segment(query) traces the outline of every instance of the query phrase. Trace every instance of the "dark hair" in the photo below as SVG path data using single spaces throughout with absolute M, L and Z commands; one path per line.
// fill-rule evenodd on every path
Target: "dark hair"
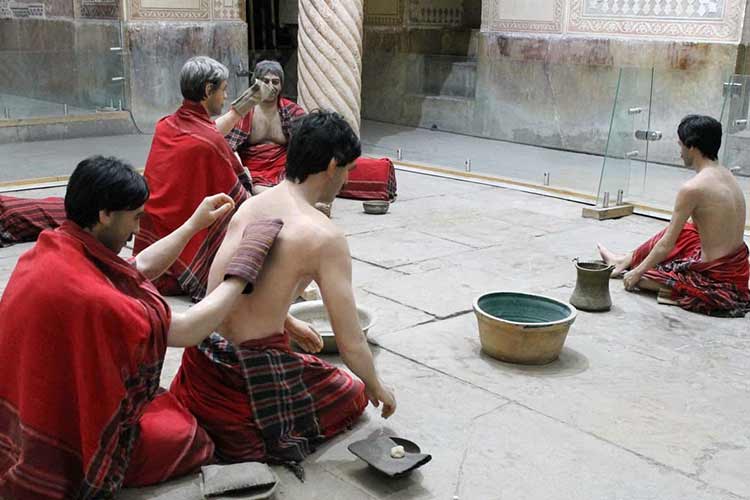
M 700 115 L 687 115 L 680 123 L 678 127 L 678 136 L 683 145 L 689 148 L 694 147 L 698 149 L 704 157 L 716 161 L 718 158 L 718 153 L 721 146 L 722 132 L 722 127 L 720 122 L 710 116 Z
M 293 126 L 291 137 L 287 150 L 287 156 L 286 179 L 303 183 L 309 176 L 326 170 L 331 159 L 335 159 L 337 165 L 342 167 L 348 165 L 361 155 L 361 143 L 351 127 L 341 115 L 332 111 L 320 110 L 315 110 L 296 121 Z
M 91 228 L 99 222 L 99 210 L 111 211 L 134 210 L 143 205 L 149 198 L 149 191 L 145 178 L 135 171 L 131 165 L 114 157 L 92 156 L 80 162 L 77 166 L 69 180 L 64 203 L 67 218 L 83 228 Z

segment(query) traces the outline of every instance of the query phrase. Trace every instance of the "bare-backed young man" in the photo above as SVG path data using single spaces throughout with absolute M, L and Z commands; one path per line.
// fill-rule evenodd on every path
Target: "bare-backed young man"
M 209 277 L 209 290 L 220 283 L 230 258 L 241 243 L 244 229 L 250 222 L 268 219 L 281 219 L 284 225 L 269 254 L 254 291 L 240 300 L 215 335 L 197 348 L 187 349 L 171 390 L 191 410 L 215 441 L 219 458 L 228 461 L 258 460 L 276 462 L 298 462 L 311 452 L 313 443 L 342 431 L 361 415 L 369 400 L 376 406 L 383 403 L 382 416 L 387 418 L 396 410 L 394 395 L 381 381 L 376 371 L 371 353 L 359 324 L 351 280 L 351 259 L 344 233 L 314 207 L 315 203 L 332 201 L 345 182 L 361 150 L 359 141 L 351 128 L 339 114 L 328 112 L 314 112 L 297 122 L 289 147 L 286 180 L 246 202 L 232 219 L 226 237 L 215 258 Z M 285 324 L 290 304 L 312 280 L 317 282 L 333 328 L 339 351 L 345 363 L 362 381 L 312 355 L 294 353 L 290 349 Z M 321 338 L 308 326 L 307 336 L 299 342 L 309 351 L 319 351 L 322 346 Z
M 668 227 L 628 254 L 618 256 L 599 244 L 599 250 L 603 259 L 616 266 L 612 276 L 627 271 L 624 276 L 625 289 L 632 291 L 637 288 L 653 291 L 686 309 L 707 314 L 733 316 L 743 316 L 750 308 L 748 248 L 743 239 L 746 216 L 746 206 L 744 196 L 735 178 L 727 169 L 718 164 L 718 154 L 721 144 L 722 128 L 719 122 L 709 116 L 689 115 L 682 120 L 678 128 L 681 156 L 686 166 L 696 169 L 697 174 L 683 185 L 678 192 L 671 221 Z

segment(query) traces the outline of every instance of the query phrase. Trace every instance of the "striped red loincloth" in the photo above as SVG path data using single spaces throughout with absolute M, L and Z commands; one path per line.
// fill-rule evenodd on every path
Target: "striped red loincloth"
M 289 336 L 285 333 L 246 342 L 237 347 L 215 333 L 197 348 L 186 348 L 180 369 L 170 389 L 195 416 L 215 441 L 217 457 L 225 461 L 267 461 L 277 463 L 299 462 L 313 451 L 315 444 L 344 430 L 362 414 L 368 403 L 363 382 L 315 356 L 292 352 L 289 346 Z
M 750 293 L 747 282 L 750 278 L 750 265 L 748 261 L 748 247 L 743 244 L 734 253 L 706 263 L 701 260 L 701 245 L 698 230 L 692 223 L 686 223 L 679 236 L 675 246 L 665 260 L 644 274 L 644 277 L 662 284 L 671 289 L 671 299 L 677 302 L 684 309 L 704 314 L 718 316 L 743 317 L 750 308 Z M 645 259 L 664 234 L 665 229 L 634 250 L 631 268 L 634 268 Z
M 65 220 L 64 198 L 56 197 L 50 197 L 42 199 L 28 199 L 0 195 L 0 248 L 17 243 L 34 241 L 43 230 L 59 227 Z

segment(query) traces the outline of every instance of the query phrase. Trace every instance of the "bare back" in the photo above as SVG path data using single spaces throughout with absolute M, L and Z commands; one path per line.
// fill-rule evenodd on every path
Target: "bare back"
M 746 219 L 746 205 L 743 193 L 735 178 L 726 168 L 716 166 L 706 168 L 685 184 L 685 188 L 691 191 L 695 204 L 691 216 L 699 231 L 702 248 L 702 260 L 707 262 L 715 260 L 735 252 L 744 243 L 743 238 Z
M 252 145 L 268 143 L 273 143 L 281 145 L 287 144 L 287 140 L 283 133 L 279 111 L 277 106 L 262 107 L 261 105 L 257 105 L 254 109 L 252 119 L 252 127 L 250 137 L 250 142 Z
M 303 200 L 296 198 L 288 188 L 289 183 L 283 182 L 244 203 L 233 217 L 225 238 L 216 255 L 209 274 L 208 291 L 214 289 L 222 280 L 226 267 L 237 249 L 245 226 L 253 221 L 270 218 L 281 218 L 284 224 L 267 258 L 255 288 L 251 294 L 241 296 L 219 330 L 224 337 L 238 344 L 247 340 L 263 338 L 282 331 L 290 304 L 312 280 L 317 279 L 320 270 L 321 252 L 330 240 L 343 237 L 343 233 L 325 216 Z

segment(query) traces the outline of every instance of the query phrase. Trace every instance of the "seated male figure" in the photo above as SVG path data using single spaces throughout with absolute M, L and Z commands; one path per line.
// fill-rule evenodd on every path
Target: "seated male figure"
M 668 227 L 630 253 L 618 255 L 599 245 L 601 256 L 606 262 L 616 265 L 613 275 L 624 274 L 624 287 L 631 291 L 637 288 L 655 291 L 686 309 L 707 314 L 734 316 L 743 316 L 750 307 L 748 249 L 743 240 L 746 216 L 746 203 L 741 189 L 732 173 L 718 163 L 718 154 L 721 144 L 721 123 L 708 116 L 690 115 L 683 119 L 678 128 L 681 156 L 686 166 L 696 169 L 697 174 L 683 185 L 678 192 L 671 221 Z
M 361 415 L 369 400 L 376 406 L 383 404 L 382 417 L 389 417 L 396 409 L 393 393 L 381 382 L 359 323 L 351 280 L 351 259 L 344 233 L 314 207 L 315 203 L 332 201 L 345 182 L 361 150 L 359 141 L 351 128 L 339 114 L 322 111 L 305 116 L 297 124 L 289 146 L 286 180 L 246 202 L 235 214 L 209 273 L 209 290 L 223 280 L 227 264 L 242 240 L 244 228 L 258 219 L 279 218 L 284 224 L 265 262 L 253 292 L 240 298 L 215 335 L 196 348 L 187 349 L 171 390 L 193 413 L 215 441 L 217 458 L 228 461 L 300 462 L 316 442 L 342 431 Z M 362 381 L 312 355 L 295 353 L 290 348 L 288 308 L 312 280 L 318 284 L 343 361 Z M 321 350 L 322 341 L 313 329 L 297 327 L 299 343 L 309 351 Z
M 254 70 L 254 77 L 259 84 L 265 85 L 268 90 L 263 92 L 261 100 L 234 126 L 226 137 L 231 148 L 237 152 L 243 165 L 248 169 L 253 180 L 253 192 L 257 193 L 276 185 L 284 179 L 287 156 L 287 146 L 291 135 L 292 121 L 305 113 L 302 107 L 292 101 L 281 96 L 284 79 L 284 73 L 281 65 L 275 61 L 259 61 Z M 233 114 L 232 109 L 226 115 Z

